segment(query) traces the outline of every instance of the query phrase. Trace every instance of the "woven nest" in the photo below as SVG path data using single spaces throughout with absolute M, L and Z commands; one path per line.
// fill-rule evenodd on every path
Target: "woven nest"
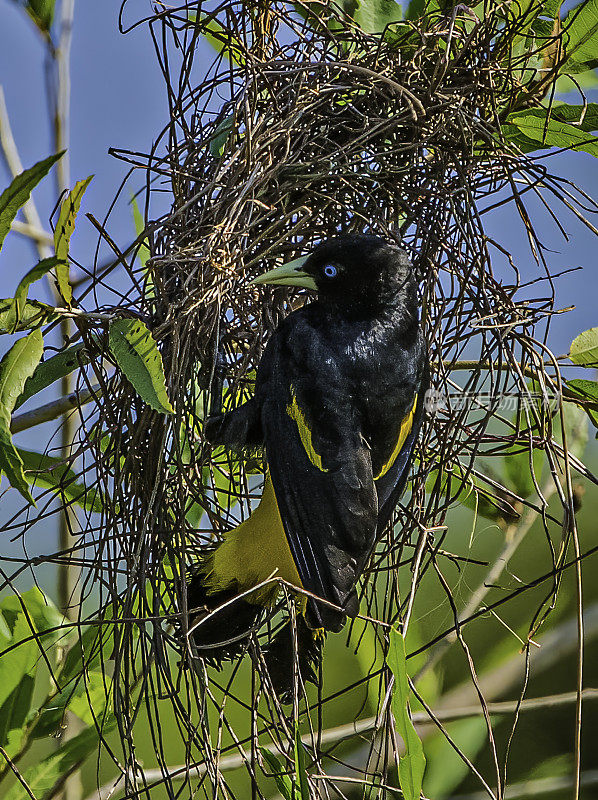
M 519 271 L 502 244 L 487 236 L 484 220 L 505 203 L 513 203 L 529 235 L 530 257 L 548 279 L 543 250 L 525 210 L 526 193 L 544 187 L 558 197 L 563 185 L 504 138 L 499 125 L 509 111 L 526 107 L 550 90 L 556 38 L 551 34 L 538 38 L 536 55 L 545 72 L 515 66 L 506 57 L 517 26 L 526 18 L 493 4 L 482 20 L 464 6 L 391 27 L 382 35 L 367 34 L 327 4 L 306 3 L 291 12 L 285 3 L 254 4 L 227 0 L 219 5 L 196 3 L 177 9 L 158 9 L 149 21 L 169 92 L 172 119 L 151 156 L 119 152 L 120 157 L 147 169 L 147 233 L 151 256 L 145 272 L 123 259 L 132 281 L 120 307 L 145 319 L 160 345 L 174 417 L 161 416 L 144 405 L 124 378 L 105 372 L 103 399 L 89 417 L 84 437 L 88 460 L 113 502 L 102 516 L 89 573 L 99 579 L 103 601 L 123 620 L 115 640 L 116 684 L 126 764 L 135 766 L 134 744 L 126 744 L 135 723 L 139 686 L 169 698 L 191 761 L 200 764 L 200 784 L 225 787 L 213 744 L 228 725 L 225 710 L 210 730 L 208 708 L 235 694 L 236 666 L 222 695 L 218 695 L 218 674 L 193 657 L 187 637 L 186 581 L 196 559 L 228 529 L 247 516 L 261 489 L 261 460 L 244 461 L 210 447 L 202 437 L 203 420 L 210 409 L 235 406 L 251 395 L 253 376 L 265 343 L 284 315 L 305 300 L 293 292 L 252 287 L 249 280 L 266 269 L 299 256 L 337 232 L 370 232 L 401 243 L 409 252 L 420 279 L 422 323 L 429 343 L 434 386 L 440 398 L 459 392 L 528 397 L 532 375 L 541 391 L 552 392 L 559 381 L 557 364 L 549 381 L 545 364 L 552 359 L 545 345 L 553 306 L 552 282 L 547 279 L 538 298 L 521 286 Z M 481 503 L 494 504 L 499 525 L 516 518 L 524 502 L 477 468 L 478 460 L 540 445 L 487 403 L 451 404 L 450 400 L 430 409 L 418 447 L 411 488 L 361 582 L 361 612 L 371 618 L 379 652 L 384 655 L 385 624 L 400 620 L 411 607 L 422 575 L 442 558 L 446 513 L 465 483 Z M 253 727 L 282 738 L 288 712 L 255 676 L 262 673 L 259 646 L 276 617 L 253 639 Z M 551 413 L 543 402 L 529 407 L 555 464 L 564 457 L 551 438 Z M 173 204 L 168 216 L 151 222 L 151 196 L 165 180 L 172 183 Z M 196 63 L 199 40 L 207 34 L 221 50 L 207 71 Z M 398 587 L 398 566 L 414 562 L 413 585 Z M 160 708 L 148 702 L 146 712 L 152 731 L 159 731 Z M 380 704 L 385 699 L 385 670 L 363 680 L 380 681 Z M 564 509 L 573 508 L 570 485 L 560 492 Z M 125 667 L 132 646 L 137 656 L 133 673 Z M 221 398 L 217 357 L 224 366 L 224 392 Z M 139 779 L 129 773 L 130 792 Z M 450 556 L 466 562 L 467 552 Z M 353 648 L 360 639 L 349 630 Z

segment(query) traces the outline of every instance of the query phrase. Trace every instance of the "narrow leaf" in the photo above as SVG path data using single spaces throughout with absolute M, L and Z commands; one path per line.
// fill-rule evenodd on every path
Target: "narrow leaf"
M 25 9 L 31 18 L 40 30 L 45 33 L 49 33 L 54 18 L 55 0 L 17 0 Z
M 18 340 L 0 362 L 0 470 L 5 473 L 11 485 L 19 491 L 30 503 L 34 504 L 23 470 L 23 463 L 12 441 L 10 430 L 11 415 L 27 380 L 34 373 L 43 353 L 43 338 L 40 330 L 35 330 L 29 335 Z
M 34 373 L 43 353 L 43 340 L 41 331 L 35 330 L 27 336 L 17 340 L 0 362 L 0 426 L 4 426 L 8 430 L 10 426 L 11 415 L 24 388 L 26 382 Z
M 146 403 L 159 412 L 171 414 L 173 410 L 167 394 L 162 359 L 156 343 L 146 325 L 138 319 L 121 319 L 111 323 L 109 330 L 109 346 L 120 368 L 140 396 Z
M 58 220 L 54 234 L 54 242 L 56 255 L 61 261 L 56 270 L 58 286 L 61 295 L 69 306 L 72 300 L 72 288 L 70 284 L 68 259 L 70 240 L 83 196 L 93 177 L 92 175 L 85 179 L 77 182 L 72 190 L 62 202 Z
M 54 788 L 75 768 L 90 755 L 98 749 L 99 735 L 94 725 L 86 728 L 79 734 L 42 760 L 31 766 L 23 772 L 23 777 L 27 785 L 36 797 L 40 798 L 53 795 Z M 4 795 L 3 800 L 31 800 L 31 796 L 20 782 L 16 782 Z
M 9 186 L 0 196 L 0 248 L 19 210 L 28 200 L 32 190 L 49 171 L 55 162 L 63 155 L 63 152 L 53 155 L 39 162 L 16 177 Z
M 594 367 L 598 366 L 598 327 L 584 331 L 572 341 L 569 357 L 575 364 L 586 367 Z
M 134 195 L 132 195 L 131 200 L 135 230 L 138 238 L 143 232 L 145 227 L 143 217 L 141 213 L 136 199 Z M 142 267 L 145 271 L 146 263 L 150 255 L 150 252 L 147 244 L 141 244 L 137 252 L 137 257 Z
M 294 750 L 295 772 L 295 796 L 296 800 L 310 800 L 310 796 L 305 759 L 305 749 L 301 739 L 298 725 L 296 723 L 295 727 Z
M 404 796 L 405 800 L 419 800 L 426 762 L 421 741 L 413 725 L 409 711 L 409 688 L 404 640 L 398 630 L 392 628 L 390 632 L 390 645 L 388 657 L 388 662 L 394 676 L 394 684 L 392 700 L 392 708 L 398 732 L 403 740 L 405 748 L 405 754 L 399 758 L 398 773 L 400 786 Z
M 222 121 L 216 128 L 210 140 L 209 149 L 211 155 L 216 158 L 220 158 L 223 155 L 227 141 L 233 128 L 234 117 L 232 114 Z
M 59 317 L 52 306 L 33 300 L 27 301 L 24 305 L 20 320 L 15 324 L 15 302 L 13 298 L 0 299 L 0 334 L 12 333 L 16 331 L 20 331 L 32 329 L 48 324 Z
M 260 748 L 261 754 L 269 769 L 272 773 L 278 790 L 285 800 L 295 800 L 293 797 L 293 783 L 291 778 L 284 768 L 278 757 L 265 748 Z
M 87 510 L 101 513 L 105 507 L 100 493 L 97 487 L 89 489 L 84 484 L 77 482 L 77 477 L 73 470 L 67 467 L 63 459 L 18 448 L 17 452 L 21 459 L 25 470 L 36 473 L 33 477 L 36 486 L 51 489 L 58 493 L 65 502 L 74 503 Z
M 15 295 L 15 305 L 14 309 L 15 315 L 15 327 L 22 318 L 27 300 L 29 286 L 41 278 L 54 268 L 58 269 L 61 262 L 57 257 L 53 256 L 42 260 L 25 274 L 19 283 Z
M 15 410 L 25 403 L 28 399 L 42 391 L 55 382 L 88 363 L 90 359 L 87 352 L 82 344 L 77 344 L 55 355 L 39 364 L 34 373 L 26 382 L 22 393 L 15 404 Z

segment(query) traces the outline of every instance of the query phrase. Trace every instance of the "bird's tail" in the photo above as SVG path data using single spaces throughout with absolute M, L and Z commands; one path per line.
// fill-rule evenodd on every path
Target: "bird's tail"
M 300 683 L 310 682 L 318 685 L 318 668 L 321 661 L 325 632 L 323 628 L 313 629 L 308 626 L 303 615 L 299 613 L 295 618 L 295 626 L 291 619 L 287 620 L 263 649 L 265 661 L 274 690 L 282 703 L 290 703 L 293 697 L 295 681 L 294 676 L 297 671 Z
M 191 636 L 197 654 L 213 664 L 220 666 L 222 660 L 233 658 L 245 650 L 250 634 L 258 625 L 260 617 L 264 610 L 263 606 L 252 604 L 237 596 L 237 592 L 233 588 L 208 594 L 206 590 L 205 577 L 202 573 L 198 573 L 191 579 L 187 589 L 187 601 L 189 609 L 193 610 L 190 619 Z

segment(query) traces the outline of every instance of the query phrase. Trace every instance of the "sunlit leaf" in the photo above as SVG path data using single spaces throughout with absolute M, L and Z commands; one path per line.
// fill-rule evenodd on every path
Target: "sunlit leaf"
M 42 178 L 46 176 L 55 162 L 63 155 L 63 152 L 53 155 L 39 162 L 16 177 L 9 186 L 0 196 L 0 248 L 19 210 L 28 200 L 32 190 Z
M 20 6 L 22 5 L 39 29 L 45 33 L 49 32 L 53 22 L 55 9 L 56 0 L 16 0 Z
M 55 268 L 57 269 L 61 263 L 57 257 L 53 256 L 42 260 L 26 273 L 26 274 L 20 281 L 15 292 L 14 315 L 15 313 L 14 326 L 16 327 L 22 318 L 28 298 L 28 292 L 30 285 L 44 277 L 49 271 Z
M 404 640 L 400 632 L 393 627 L 390 631 L 390 644 L 388 658 L 388 663 L 394 677 L 394 683 L 392 699 L 392 709 L 397 727 L 397 731 L 403 740 L 405 751 L 404 755 L 400 756 L 398 765 L 399 783 L 405 800 L 419 800 L 426 762 L 421 741 L 413 725 L 409 710 L 409 688 Z
M 18 331 L 33 329 L 48 324 L 58 318 L 59 315 L 55 312 L 54 308 L 46 304 L 33 300 L 27 301 L 24 305 L 21 316 L 15 326 L 15 302 L 13 298 L 0 299 L 0 334 L 12 333 Z
M 52 795 L 54 789 L 68 774 L 97 749 L 99 741 L 99 733 L 94 726 L 90 726 L 46 757 L 23 771 L 24 781 L 35 796 L 40 798 Z M 16 782 L 3 796 L 3 800 L 31 800 L 31 796 L 20 782 Z M 102 733 L 107 732 L 106 727 Z
M 569 357 L 575 364 L 586 367 L 594 367 L 598 366 L 598 326 L 585 331 L 580 334 L 573 340 L 570 350 Z
M 294 800 L 310 800 L 310 795 L 309 786 L 307 778 L 307 774 L 305 756 L 305 749 L 300 734 L 299 727 L 296 723 L 295 727 L 294 748 L 295 776 L 295 787 Z
M 560 121 L 554 118 L 547 118 L 547 111 L 543 109 L 530 109 L 509 115 L 507 122 L 515 127 L 527 138 L 537 142 L 540 147 L 555 147 L 565 149 L 581 150 L 598 157 L 598 138 L 593 136 L 577 127 Z
M 24 388 L 15 405 L 16 410 L 29 399 L 57 381 L 89 362 L 89 356 L 82 343 L 80 343 L 60 352 L 39 364 L 34 373 L 26 382 Z
M 269 770 L 273 773 L 273 777 L 276 783 L 277 788 L 284 800 L 299 800 L 293 797 L 293 782 L 290 775 L 284 771 L 284 767 L 276 755 L 275 755 L 265 748 L 260 748 L 261 755 L 268 766 Z
M 22 449 L 16 448 L 26 471 L 34 473 L 31 477 L 37 487 L 54 490 L 67 503 L 74 503 L 87 510 L 101 513 L 105 507 L 98 487 L 88 488 L 77 480 L 76 473 L 65 464 L 64 459 L 54 457 Z
M 64 199 L 61 204 L 59 216 L 54 233 L 55 254 L 61 263 L 57 265 L 56 272 L 59 291 L 66 303 L 70 305 L 72 298 L 72 288 L 70 284 L 68 260 L 70 239 L 75 227 L 76 218 L 79 210 L 82 198 L 93 176 L 77 182 L 72 190 Z
M 4 472 L 11 485 L 19 491 L 30 503 L 34 504 L 23 469 L 23 463 L 12 441 L 10 430 L 11 415 L 27 380 L 34 373 L 43 353 L 43 340 L 41 331 L 35 330 L 29 335 L 18 340 L 0 362 L 0 471 Z
M 174 412 L 167 394 L 162 359 L 156 343 L 146 325 L 138 319 L 122 319 L 112 322 L 109 329 L 109 345 L 118 365 L 140 396 L 146 403 L 159 412 L 170 414 Z
M 566 61 L 563 71 L 572 73 L 581 72 L 598 65 L 598 0 L 581 0 L 583 1 L 570 10 L 563 21 L 564 38 L 563 38 Z

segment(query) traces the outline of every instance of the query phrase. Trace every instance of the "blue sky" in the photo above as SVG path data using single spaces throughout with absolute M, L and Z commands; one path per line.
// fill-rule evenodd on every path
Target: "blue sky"
M 147 28 L 142 26 L 123 37 L 117 30 L 119 0 L 99 2 L 82 1 L 76 7 L 72 54 L 71 181 L 95 174 L 82 208 L 101 220 L 128 168 L 107 153 L 110 146 L 147 152 L 169 117 L 164 86 Z M 51 149 L 44 81 L 44 50 L 36 29 L 21 8 L 11 0 L 0 0 L 0 83 L 3 87 L 14 134 L 25 167 L 49 155 Z M 551 261 L 553 271 L 580 266 L 584 268 L 557 281 L 558 307 L 576 306 L 575 311 L 554 318 L 550 343 L 557 354 L 566 352 L 572 337 L 581 330 L 598 325 L 598 239 L 571 215 L 563 217 L 570 241 L 565 243 L 544 211 L 539 211 L 536 223 L 542 239 L 554 250 Z M 512 207 L 493 215 L 489 232 L 515 254 L 524 278 L 538 277 L 540 273 L 531 260 L 523 229 Z M 11 233 L 0 256 L 0 297 L 12 296 L 20 275 L 37 260 L 29 242 Z M 551 172 L 564 175 L 592 194 L 598 189 L 598 160 L 584 153 L 560 155 L 548 161 Z M 133 225 L 127 192 L 109 224 L 110 235 L 123 246 L 133 239 Z M 71 247 L 74 257 L 89 264 L 97 239 L 91 224 L 81 216 Z M 51 180 L 36 189 L 35 197 L 42 220 L 46 224 L 56 199 Z M 43 438 L 39 430 L 19 439 L 24 446 L 34 447 Z M 151 3 L 138 0 L 132 6 L 138 16 L 151 12 Z M 0 188 L 10 180 L 4 166 L 0 164 Z M 129 184 L 133 190 L 144 183 L 143 173 Z M 11 491 L 2 501 L 5 508 L 13 503 Z M 211 58 L 207 47 L 199 57 Z M 45 549 L 37 544 L 35 550 Z

